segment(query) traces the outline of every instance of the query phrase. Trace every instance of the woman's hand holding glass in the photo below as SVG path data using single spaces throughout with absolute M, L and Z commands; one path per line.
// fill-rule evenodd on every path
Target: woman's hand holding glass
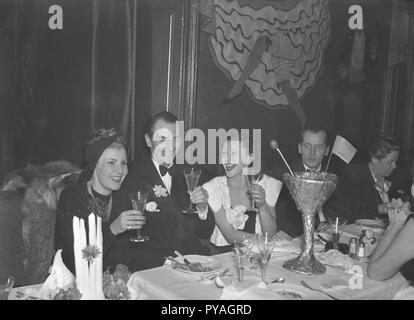
M 264 188 L 257 184 L 253 184 L 248 192 L 248 193 L 251 199 L 254 203 L 256 208 L 258 208 L 259 209 L 264 207 L 266 203 L 266 194 Z
M 195 204 L 199 212 L 202 212 L 206 210 L 208 206 L 208 194 L 206 190 L 199 186 L 192 191 L 190 195 L 190 199 L 191 203 Z
M 146 221 L 146 217 L 141 213 L 135 210 L 128 210 L 123 212 L 114 220 L 110 226 L 112 233 L 116 235 L 126 231 L 129 230 L 133 230 L 140 229 L 144 226 Z

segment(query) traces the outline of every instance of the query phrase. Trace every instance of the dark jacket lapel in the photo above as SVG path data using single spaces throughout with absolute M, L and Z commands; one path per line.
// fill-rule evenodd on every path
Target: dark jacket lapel
M 364 175 L 363 182 L 365 186 L 366 190 L 370 190 L 370 194 L 372 198 L 376 199 L 377 202 L 381 203 L 382 201 L 381 197 L 378 191 L 375 187 L 375 182 L 368 165 L 366 165 L 364 169 Z

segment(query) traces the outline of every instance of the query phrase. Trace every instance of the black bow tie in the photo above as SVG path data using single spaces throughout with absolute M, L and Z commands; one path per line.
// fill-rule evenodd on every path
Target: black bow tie
M 160 165 L 159 168 L 161 176 L 164 177 L 167 173 L 168 172 L 172 178 L 173 174 L 174 175 L 175 170 L 175 166 L 173 165 L 172 165 L 168 168 L 162 165 Z

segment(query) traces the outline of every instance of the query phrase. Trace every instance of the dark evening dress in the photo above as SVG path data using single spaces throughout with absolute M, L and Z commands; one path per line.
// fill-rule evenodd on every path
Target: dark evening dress
M 74 216 L 84 219 L 86 234 L 88 234 L 88 217 L 92 211 L 97 215 L 97 211 L 94 201 L 99 201 L 104 205 L 109 203 L 111 197 L 101 195 L 92 190 L 93 198 L 88 192 L 86 183 L 82 183 L 77 185 L 66 188 L 62 193 L 59 202 L 57 212 L 57 221 L 55 237 L 55 242 L 56 250 L 63 249 L 62 254 L 62 258 L 64 263 L 71 272 L 75 275 L 75 267 L 73 247 L 73 229 L 72 225 Z M 112 209 L 106 217 L 102 217 L 103 253 L 103 267 L 105 271 L 108 267 L 113 272 L 117 264 L 123 264 L 130 267 L 130 258 L 128 254 L 129 237 L 131 236 L 130 232 L 125 232 L 115 236 L 110 229 L 111 223 L 124 211 L 131 209 L 127 196 L 118 190 L 112 194 Z

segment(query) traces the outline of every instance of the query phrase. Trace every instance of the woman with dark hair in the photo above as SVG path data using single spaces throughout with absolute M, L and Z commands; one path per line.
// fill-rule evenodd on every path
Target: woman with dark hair
M 63 249 L 62 258 L 64 263 L 72 273 L 75 273 L 72 222 L 74 216 L 84 219 L 87 230 L 88 218 L 91 212 L 102 218 L 103 248 L 103 264 L 104 270 L 108 267 L 114 268 L 117 264 L 129 265 L 128 242 L 130 235 L 124 231 L 141 228 L 145 222 L 144 216 L 131 209 L 128 196 L 119 190 L 128 172 L 127 165 L 127 158 L 124 143 L 124 138 L 114 129 L 100 129 L 87 141 L 85 153 L 87 167 L 81 174 L 82 178 L 77 185 L 68 188 L 63 191 L 60 198 L 57 211 L 56 249 Z
M 264 174 L 259 174 L 255 184 L 248 176 L 248 167 L 254 160 L 254 155 L 249 153 L 249 146 L 247 141 L 242 139 L 228 139 L 222 149 L 221 162 L 225 171 L 225 175 L 214 178 L 201 186 L 208 192 L 208 204 L 214 214 L 215 221 L 216 225 L 210 238 L 210 242 L 214 245 L 219 252 L 226 252 L 232 250 L 232 243 L 244 239 L 254 239 L 255 234 L 267 233 L 271 236 L 275 235 L 277 231 L 275 205 L 282 187 L 282 182 Z

